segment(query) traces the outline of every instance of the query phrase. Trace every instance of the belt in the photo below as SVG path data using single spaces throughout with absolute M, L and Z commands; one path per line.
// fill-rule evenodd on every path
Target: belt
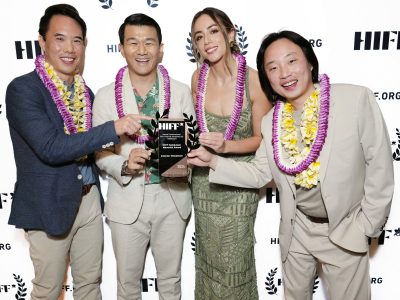
M 96 185 L 93 183 L 91 184 L 87 184 L 82 186 L 82 197 L 88 194 L 90 191 L 93 185 Z
M 315 217 L 306 215 L 306 216 L 311 222 L 323 224 L 321 223 L 329 223 L 329 219 L 327 218 Z

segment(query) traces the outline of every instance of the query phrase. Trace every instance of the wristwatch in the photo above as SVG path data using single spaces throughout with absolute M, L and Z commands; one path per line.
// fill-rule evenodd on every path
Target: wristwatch
M 122 165 L 121 170 L 121 176 L 132 175 L 133 175 L 137 174 L 136 170 L 132 169 L 131 170 L 128 166 L 128 160 L 125 160 Z

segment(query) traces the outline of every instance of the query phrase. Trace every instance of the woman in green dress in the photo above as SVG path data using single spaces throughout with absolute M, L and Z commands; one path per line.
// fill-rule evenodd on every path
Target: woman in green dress
M 193 53 L 199 65 L 192 77 L 192 91 L 196 109 L 196 114 L 201 133 L 199 141 L 205 147 L 219 155 L 247 161 L 251 160 L 261 141 L 261 120 L 271 107 L 260 86 L 257 71 L 247 66 L 245 57 L 241 53 L 236 41 L 236 31 L 232 22 L 223 11 L 209 7 L 197 13 L 193 19 L 191 29 Z M 210 184 L 208 180 L 209 169 L 196 167 L 193 171 L 192 182 L 192 194 L 194 202 L 196 241 L 196 276 L 195 299 L 226 299 L 233 300 L 258 299 L 257 284 L 254 253 L 254 225 L 259 197 L 258 190 L 232 187 Z

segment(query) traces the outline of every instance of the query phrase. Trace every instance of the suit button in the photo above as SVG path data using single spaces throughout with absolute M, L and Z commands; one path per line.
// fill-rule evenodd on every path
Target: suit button
M 110 142 L 109 145 L 112 146 L 115 144 L 112 142 Z
M 103 150 L 104 149 L 107 148 L 107 145 L 102 145 Z
M 80 173 L 78 176 L 77 174 L 77 179 L 80 180 L 82 180 L 83 177 Z

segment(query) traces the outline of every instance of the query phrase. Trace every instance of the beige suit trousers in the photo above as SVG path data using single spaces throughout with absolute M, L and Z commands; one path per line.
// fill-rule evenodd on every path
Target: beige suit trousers
M 88 194 L 83 197 L 78 213 L 71 229 L 67 234 L 61 237 L 54 237 L 47 235 L 44 231 L 34 230 L 27 231 L 26 236 L 29 243 L 30 256 L 34 266 L 35 276 L 32 281 L 33 285 L 31 296 L 31 300 L 37 300 L 41 299 L 52 300 L 57 300 L 62 291 L 68 259 L 70 263 L 74 289 L 73 294 L 75 300 L 98 300 L 102 298 L 100 288 L 102 265 L 103 237 L 103 225 L 102 214 L 100 204 L 100 195 L 96 186 L 93 186 Z
M 285 296 L 285 300 L 311 300 L 313 295 L 314 279 L 316 275 L 317 265 L 321 263 L 322 279 L 327 289 L 327 294 L 330 300 L 367 300 L 371 299 L 370 286 L 368 253 L 355 253 L 344 249 L 332 243 L 328 237 L 328 223 L 321 224 L 310 221 L 304 214 L 297 210 L 292 240 L 290 246 L 287 259 L 283 264 L 283 281 Z
M 168 300 L 175 300 L 181 299 L 181 262 L 183 246 L 183 242 L 186 226 L 186 222 L 179 215 L 169 191 L 167 183 L 164 182 L 160 184 L 145 185 L 143 204 L 137 220 L 131 224 L 123 224 L 109 221 L 112 235 L 113 247 L 117 265 L 117 300 L 134 300 L 141 299 L 141 281 L 148 247 L 150 246 L 155 262 L 157 274 L 157 283 L 159 295 L 159 299 Z

